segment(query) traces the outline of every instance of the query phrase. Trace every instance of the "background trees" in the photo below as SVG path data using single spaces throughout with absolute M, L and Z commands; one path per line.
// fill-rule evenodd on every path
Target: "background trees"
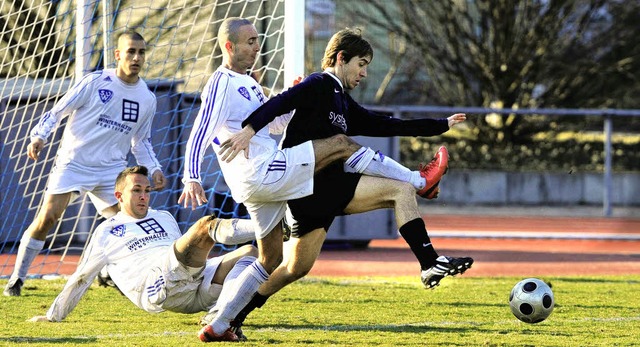
M 384 104 L 418 104 L 452 106 L 473 106 L 515 108 L 640 108 L 640 73 L 640 2 L 616 0 L 561 1 L 525 0 L 424 1 L 414 0 L 362 0 L 344 9 L 347 26 L 364 26 L 366 37 L 373 37 L 377 57 L 388 56 L 393 81 L 377 92 L 374 102 Z M 601 118 L 498 115 L 470 115 L 470 127 L 453 138 L 439 139 L 457 148 L 454 152 L 462 166 L 505 169 L 599 170 L 602 161 L 602 141 L 589 131 L 602 131 Z M 616 143 L 614 165 L 618 170 L 636 170 L 640 168 L 638 153 L 640 120 L 629 117 L 617 120 L 613 129 L 635 133 Z M 418 138 L 403 142 L 403 154 L 408 161 L 419 160 L 425 151 L 431 152 L 430 143 Z M 376 30 L 390 35 L 368 35 L 367 30 Z

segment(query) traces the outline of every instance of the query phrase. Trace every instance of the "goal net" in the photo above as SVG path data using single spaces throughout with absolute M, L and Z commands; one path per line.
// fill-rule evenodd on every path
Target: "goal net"
M 157 97 L 158 106 L 153 125 L 151 141 L 168 181 L 167 189 L 152 194 L 151 207 L 170 211 L 177 219 L 183 232 L 201 216 L 213 213 L 223 217 L 246 217 L 246 211 L 231 198 L 212 151 L 208 152 L 202 165 L 203 185 L 208 194 L 209 204 L 194 211 L 178 206 L 177 201 L 183 187 L 181 181 L 185 146 L 200 105 L 199 93 L 213 71 L 220 65 L 222 57 L 216 38 L 218 27 L 225 18 L 239 16 L 253 21 L 260 35 L 261 52 L 252 72 L 261 85 L 277 91 L 296 75 L 302 73 L 303 62 L 294 55 L 303 51 L 300 42 L 291 39 L 303 36 L 304 1 L 265 0 L 261 1 L 229 0 L 97 0 L 25 1 L 9 0 L 0 4 L 0 88 L 2 92 L 0 102 L 0 214 L 2 222 L 0 233 L 0 277 L 10 276 L 21 236 L 34 219 L 42 201 L 45 188 L 65 126 L 64 119 L 46 144 L 37 161 L 29 160 L 26 154 L 30 131 L 42 116 L 84 73 L 115 66 L 113 55 L 116 35 L 127 29 L 134 29 L 142 34 L 147 42 L 146 64 L 141 75 Z M 74 267 L 90 237 L 91 232 L 101 221 L 89 199 L 82 196 L 70 204 L 60 220 L 49 233 L 43 250 L 29 270 L 31 276 L 60 272 L 62 266 Z M 217 245 L 213 252 L 225 251 L 234 246 Z M 287 37 L 285 41 L 285 23 L 287 27 Z

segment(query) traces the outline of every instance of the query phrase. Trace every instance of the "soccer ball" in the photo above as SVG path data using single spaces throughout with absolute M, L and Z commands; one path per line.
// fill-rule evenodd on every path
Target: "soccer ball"
M 520 320 L 526 323 L 538 323 L 546 319 L 552 313 L 554 306 L 554 296 L 552 290 L 546 283 L 539 279 L 535 278 L 527 278 L 517 283 L 512 289 L 509 298 L 509 302 L 512 313 Z

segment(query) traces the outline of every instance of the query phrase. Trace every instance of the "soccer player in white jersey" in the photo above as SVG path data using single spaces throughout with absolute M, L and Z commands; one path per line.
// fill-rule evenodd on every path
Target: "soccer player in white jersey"
M 123 170 L 116 179 L 114 195 L 119 202 L 121 210 L 97 227 L 79 265 L 45 315 L 32 317 L 32 322 L 47 321 L 58 322 L 64 320 L 76 306 L 102 268 L 106 266 L 113 281 L 126 297 L 138 307 L 150 313 L 169 311 L 181 313 L 205 312 L 213 308 L 220 293 L 224 281 L 232 279 L 255 260 L 256 248 L 250 245 L 243 246 L 222 256 L 208 259 L 208 255 L 217 240 L 212 237 L 222 220 L 209 216 L 200 218 L 183 236 L 173 215 L 168 212 L 148 208 L 151 189 L 147 167 L 135 166 Z
M 235 201 L 245 205 L 256 227 L 256 236 L 259 253 L 258 259 L 242 273 L 232 285 L 224 288 L 221 296 L 228 300 L 220 300 L 218 314 L 212 323 L 201 330 L 199 336 L 202 341 L 238 341 L 238 336 L 229 329 L 229 323 L 249 301 L 259 286 L 267 280 L 270 273 L 281 263 L 283 248 L 281 222 L 285 214 L 287 200 L 309 196 L 313 191 L 313 176 L 333 162 L 340 161 L 351 163 L 357 172 L 399 179 L 409 170 L 390 159 L 374 160 L 374 151 L 359 145 L 343 134 L 307 141 L 291 148 L 280 150 L 266 127 L 257 132 L 251 132 L 251 127 L 243 127 L 242 122 L 256 109 L 266 101 L 261 86 L 246 73 L 254 64 L 260 48 L 257 30 L 250 21 L 240 18 L 228 18 L 222 23 L 218 33 L 218 43 L 223 53 L 223 62 L 209 79 L 202 93 L 202 104 L 187 143 L 185 158 L 183 182 L 185 186 L 179 200 L 186 207 L 190 205 L 194 208 L 207 202 L 201 183 L 200 167 L 206 148 L 212 144 L 217 153 L 221 169 Z M 416 190 L 429 189 L 436 186 L 446 169 L 446 159 L 439 165 L 432 165 L 429 172 L 414 172 L 411 176 L 416 183 Z M 240 149 L 245 149 L 244 155 L 237 155 Z
M 142 36 L 135 31 L 127 31 L 119 36 L 115 56 L 118 67 L 94 72 L 82 77 L 40 120 L 31 132 L 31 142 L 26 150 L 30 159 L 37 160 L 46 140 L 65 117 L 69 117 L 63 135 L 63 140 L 58 150 L 55 164 L 48 181 L 47 189 L 37 216 L 24 233 L 21 239 L 13 272 L 3 292 L 4 296 L 19 296 L 29 268 L 38 253 L 43 249 L 47 233 L 59 219 L 71 201 L 81 195 L 88 194 L 97 211 L 106 218 L 118 212 L 118 204 L 113 194 L 115 178 L 127 165 L 127 154 L 131 151 L 139 164 L 144 165 L 151 170 L 155 190 L 159 190 L 165 187 L 165 178 L 149 140 L 152 121 L 156 110 L 156 98 L 139 75 L 145 61 L 146 44 Z

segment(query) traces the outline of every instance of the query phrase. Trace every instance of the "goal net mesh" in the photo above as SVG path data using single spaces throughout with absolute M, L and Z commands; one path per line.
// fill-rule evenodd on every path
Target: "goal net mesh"
M 260 84 L 278 92 L 284 86 L 284 0 L 247 1 L 175 0 L 114 0 L 106 4 L 98 0 L 76 1 L 25 1 L 9 0 L 0 4 L 0 88 L 2 92 L 0 102 L 0 192 L 2 228 L 0 234 L 0 277 L 10 276 L 21 236 L 34 219 L 42 201 L 46 185 L 65 127 L 65 119 L 47 142 L 37 162 L 29 159 L 26 154 L 30 130 L 36 125 L 42 114 L 53 106 L 82 74 L 107 67 L 115 67 L 113 56 L 117 34 L 128 29 L 134 29 L 142 34 L 147 42 L 146 63 L 141 75 L 157 97 L 158 106 L 153 125 L 151 141 L 168 181 L 167 189 L 152 194 L 151 207 L 170 211 L 177 219 L 183 232 L 200 217 L 214 212 L 217 216 L 248 218 L 246 211 L 231 198 L 213 152 L 209 150 L 202 165 L 203 185 L 208 194 L 209 204 L 194 211 L 176 204 L 183 187 L 181 181 L 185 146 L 200 105 L 199 92 L 222 59 L 216 36 L 219 25 L 225 18 L 239 16 L 253 21 L 260 35 L 262 50 L 252 72 Z M 72 202 L 47 236 L 45 247 L 29 270 L 29 275 L 58 273 L 62 265 L 74 265 L 90 239 L 91 231 L 102 221 L 88 198 L 84 196 Z M 215 245 L 214 254 L 227 251 L 235 246 Z

